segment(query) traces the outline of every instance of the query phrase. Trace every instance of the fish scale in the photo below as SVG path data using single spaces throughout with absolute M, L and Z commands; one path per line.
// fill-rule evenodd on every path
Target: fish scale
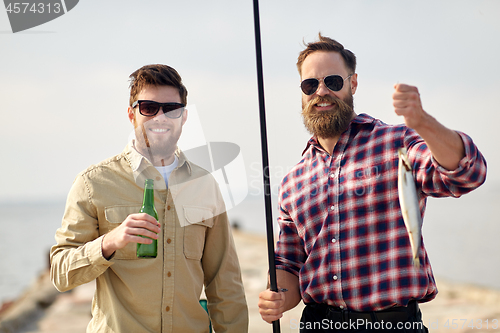
M 406 148 L 399 148 L 398 151 L 399 160 L 398 171 L 398 188 L 399 200 L 404 221 L 409 237 L 412 250 L 413 262 L 415 267 L 420 267 L 420 262 L 418 253 L 420 248 L 422 219 L 419 207 L 418 195 L 416 189 L 415 181 L 412 174 L 412 168 L 408 158 Z

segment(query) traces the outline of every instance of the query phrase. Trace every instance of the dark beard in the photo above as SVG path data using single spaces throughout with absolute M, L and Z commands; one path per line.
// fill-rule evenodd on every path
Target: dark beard
M 342 100 L 333 96 L 319 96 L 303 106 L 302 114 L 305 127 L 314 136 L 322 138 L 327 138 L 336 137 L 343 133 L 348 127 L 354 115 L 353 106 L 353 98 L 351 93 L 343 100 Z M 323 111 L 317 112 L 313 110 L 314 105 L 323 102 L 329 102 L 334 104 L 333 110 Z
M 147 130 L 143 123 L 141 127 L 135 127 L 135 147 L 139 153 L 145 157 L 155 166 L 165 166 L 164 160 L 167 159 L 175 153 L 177 146 L 177 142 L 179 138 L 181 133 L 179 132 L 177 136 L 168 138 L 164 140 L 156 140 L 147 136 Z

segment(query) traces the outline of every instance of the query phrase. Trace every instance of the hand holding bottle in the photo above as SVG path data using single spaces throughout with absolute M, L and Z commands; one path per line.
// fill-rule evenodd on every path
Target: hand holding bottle
M 124 247 L 129 243 L 151 244 L 153 239 L 157 239 L 160 231 L 160 225 L 156 219 L 150 215 L 145 213 L 136 213 L 128 216 L 119 226 L 108 233 L 105 236 L 102 243 L 102 252 L 104 257 L 108 259 L 115 251 Z M 145 236 L 145 237 L 138 236 L 140 235 Z

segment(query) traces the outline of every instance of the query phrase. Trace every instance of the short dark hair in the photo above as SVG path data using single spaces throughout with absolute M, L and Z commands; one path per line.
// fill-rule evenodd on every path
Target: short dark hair
M 169 66 L 160 64 L 153 64 L 144 66 L 134 72 L 129 76 L 130 80 L 130 100 L 129 102 L 130 106 L 135 102 L 140 92 L 147 86 L 172 86 L 178 89 L 181 101 L 184 105 L 187 105 L 187 88 L 183 85 L 181 77 L 175 69 Z
M 322 36 L 320 32 L 318 41 L 305 44 L 306 48 L 301 52 L 300 52 L 297 63 L 297 69 L 301 75 L 301 71 L 302 65 L 307 56 L 314 52 L 318 51 L 337 52 L 341 55 L 344 61 L 346 67 L 350 73 L 350 74 L 354 74 L 356 69 L 356 57 L 352 51 L 345 49 L 343 45 L 336 41 L 328 37 Z

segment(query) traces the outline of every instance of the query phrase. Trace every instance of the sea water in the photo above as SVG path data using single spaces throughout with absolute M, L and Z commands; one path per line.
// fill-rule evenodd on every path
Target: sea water
M 496 209 L 500 201 L 500 183 L 486 183 L 479 189 L 458 199 L 448 198 L 441 199 L 429 198 L 423 226 L 424 244 L 428 252 L 435 275 L 456 282 L 463 282 L 500 289 L 500 267 L 499 263 L 500 243 L 497 239 L 500 234 L 500 224 Z M 56 229 L 60 226 L 64 208 L 64 201 L 46 202 L 6 203 L 0 205 L 0 252 L 3 256 L 0 260 L 0 303 L 15 299 L 41 272 L 47 268 L 50 248 L 55 242 L 54 237 Z M 228 211 L 230 222 L 242 231 L 266 235 L 266 221 L 263 196 L 249 195 L 240 205 Z M 273 198 L 273 220 L 277 219 L 276 198 Z M 272 223 L 276 235 L 278 232 L 276 223 Z M 266 248 L 261 255 L 267 256 Z
M 49 202 L 24 202 L 4 203 L 0 204 L 0 252 L 2 256 L 0 260 L 0 303 L 14 299 L 49 266 L 49 256 L 50 248 L 55 242 L 54 236 L 56 229 L 60 226 L 64 208 L 64 201 Z

